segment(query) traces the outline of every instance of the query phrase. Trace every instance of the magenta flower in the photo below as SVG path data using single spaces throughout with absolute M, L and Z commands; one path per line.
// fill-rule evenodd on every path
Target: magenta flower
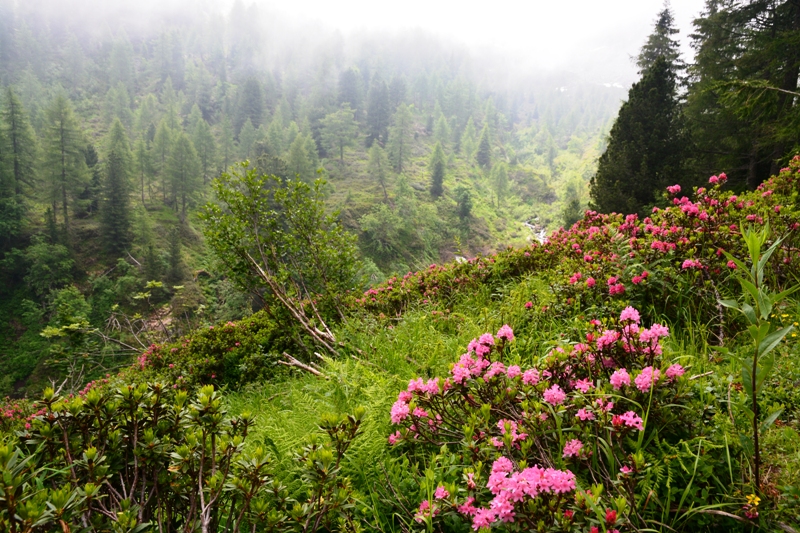
M 593 382 L 589 379 L 584 379 L 576 381 L 574 385 L 575 389 L 579 390 L 583 393 L 588 392 L 593 386 Z
M 517 365 L 512 365 L 507 368 L 507 369 L 506 373 L 508 378 L 509 378 L 513 379 L 521 374 L 521 368 Z
M 685 369 L 681 365 L 676 363 L 672 365 L 667 369 L 665 373 L 667 377 L 671 380 L 681 376 L 685 373 Z
M 525 309 L 531 309 L 533 305 L 531 301 L 529 301 L 525 303 Z
M 497 336 L 498 338 L 503 339 L 509 342 L 514 340 L 514 335 L 511 327 L 506 324 L 499 329 Z
M 408 404 L 399 400 L 394 403 L 391 409 L 391 420 L 393 424 L 397 424 L 408 417 L 410 409 Z
M 524 384 L 533 386 L 537 384 L 540 378 L 540 372 L 536 369 L 528 369 L 523 374 L 523 382 Z
M 619 390 L 623 386 L 630 386 L 631 379 L 630 376 L 625 368 L 621 368 L 613 373 L 610 378 L 610 382 L 615 390 Z
M 396 431 L 395 433 L 390 435 L 388 439 L 388 441 L 390 445 L 394 445 L 402 439 L 402 435 L 401 435 L 400 431 Z
M 644 368 L 638 376 L 633 380 L 640 391 L 645 392 L 649 391 L 652 387 L 660 378 L 660 370 L 656 369 L 650 366 Z
M 594 420 L 595 416 L 593 412 L 589 411 L 588 411 L 584 408 L 580 408 L 576 414 L 576 418 L 577 417 L 582 421 L 590 420 Z
M 573 439 L 564 446 L 563 453 L 563 458 L 578 456 L 580 455 L 580 451 L 583 447 L 583 443 L 577 439 Z
M 553 405 L 559 405 L 563 403 L 566 398 L 566 393 L 561 389 L 559 385 L 555 384 L 544 392 L 543 397 L 544 401 Z
M 594 287 L 596 284 L 596 282 L 594 278 L 592 277 L 588 277 L 585 283 L 586 283 L 586 286 L 590 288 Z
M 634 308 L 628 305 L 622 312 L 620 316 L 620 321 L 624 322 L 627 321 L 631 321 L 638 324 L 640 320 L 640 315 L 638 311 Z
M 436 488 L 434 495 L 434 499 L 445 499 L 449 498 L 450 494 L 445 488 L 444 486 L 440 485 Z

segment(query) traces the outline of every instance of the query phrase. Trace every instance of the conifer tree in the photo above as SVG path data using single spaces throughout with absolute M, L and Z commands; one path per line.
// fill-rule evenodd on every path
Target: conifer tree
M 674 18 L 669 4 L 669 0 L 665 0 L 663 9 L 658 15 L 653 32 L 649 36 L 647 41 L 641 50 L 636 63 L 642 73 L 653 65 L 659 57 L 663 57 L 676 72 L 684 67 L 680 57 L 679 43 L 671 37 L 679 32 L 674 23 Z
M 82 189 L 88 178 L 84 153 L 83 135 L 71 104 L 65 96 L 58 94 L 46 111 L 45 152 L 46 176 L 49 186 L 49 199 L 52 203 L 54 220 L 57 220 L 57 213 L 60 208 L 63 227 L 68 235 L 70 228 L 70 204 L 76 193 Z
M 338 102 L 341 105 L 347 103 L 357 116 L 362 105 L 363 95 L 361 75 L 356 67 L 351 67 L 340 74 L 338 86 Z
M 462 134 L 460 143 L 462 152 L 466 161 L 470 163 L 476 148 L 476 132 L 472 116 L 470 116 L 466 126 Z
M 129 199 L 130 185 L 129 170 L 132 159 L 129 146 L 129 142 L 123 124 L 119 119 L 115 119 L 108 136 L 107 143 L 107 152 L 102 199 L 100 203 L 101 220 L 101 231 L 105 249 L 111 254 L 117 256 L 127 249 L 131 242 L 130 227 L 131 221 Z
M 590 182 L 590 194 L 592 201 L 592 208 L 604 213 L 644 213 L 647 207 L 655 201 L 657 193 L 669 184 L 679 182 L 683 177 L 682 167 L 685 140 L 682 116 L 676 94 L 675 75 L 665 57 L 659 57 L 630 90 L 628 100 L 621 107 L 617 118 L 610 132 L 606 151 L 599 159 L 597 172 Z
M 187 208 L 193 196 L 198 189 L 200 178 L 199 174 L 200 170 L 196 151 L 189 137 L 184 133 L 179 133 L 169 159 L 168 170 L 172 195 L 171 201 L 176 211 L 180 213 L 182 219 L 185 219 Z
M 5 92 L 5 97 L 0 115 L 0 156 L 5 166 L 6 183 L 2 186 L 20 202 L 24 191 L 34 189 L 36 182 L 37 138 L 21 102 L 12 88 L 8 87 Z
M 182 258 L 182 244 L 180 228 L 177 226 L 171 229 L 168 234 L 168 269 L 166 277 L 166 281 L 172 283 L 180 282 L 184 279 L 185 265 Z
M 476 154 L 476 159 L 478 164 L 485 169 L 491 168 L 492 158 L 492 150 L 489 129 L 488 124 L 485 124 L 482 130 Z
M 146 207 L 145 196 L 145 190 L 152 181 L 154 176 L 154 170 L 151 152 L 147 148 L 147 143 L 142 135 L 137 139 L 133 154 L 135 172 L 140 184 L 140 188 L 142 205 Z
M 289 148 L 286 160 L 289 173 L 308 183 L 313 181 L 314 170 L 307 152 L 305 139 L 302 135 L 297 135 Z
M 451 131 L 448 123 L 443 113 L 440 115 L 434 127 L 434 140 L 440 143 L 446 152 L 450 145 L 451 137 Z
M 248 119 L 251 123 L 251 126 L 256 129 L 262 124 L 264 113 L 262 87 L 258 80 L 250 76 L 241 87 L 237 107 L 235 126 L 237 131 L 241 131 Z
M 389 156 L 394 168 L 397 172 L 402 172 L 406 161 L 409 157 L 411 145 L 413 138 L 413 116 L 411 111 L 412 107 L 402 104 L 398 106 L 392 120 L 392 125 L 389 132 L 389 141 L 387 145 L 387 149 Z
M 174 134 L 167 124 L 166 120 L 162 119 L 159 124 L 154 137 L 152 149 L 152 159 L 155 171 L 160 179 L 161 183 L 162 200 L 166 203 L 168 184 L 167 169 L 171 152 L 172 151 Z
M 391 112 L 389 101 L 389 92 L 385 81 L 376 76 L 371 87 L 368 100 L 367 117 L 367 129 L 366 146 L 370 148 L 375 141 L 384 146 L 388 136 L 388 129 Z
M 319 156 L 317 150 L 317 145 L 311 133 L 307 133 L 304 138 L 304 145 L 308 156 L 312 171 L 316 174 L 316 173 L 320 168 L 320 161 Z
M 404 77 L 396 75 L 392 79 L 389 88 L 389 92 L 390 108 L 396 110 L 398 106 L 404 103 L 406 98 L 407 85 Z
M 158 101 L 153 93 L 149 93 L 143 97 L 135 115 L 134 125 L 135 131 L 139 134 L 145 134 L 151 126 L 155 127 L 158 121 L 157 119 L 158 115 Z
M 432 153 L 429 165 L 429 169 L 431 176 L 430 194 L 435 198 L 440 197 L 443 193 L 443 183 L 445 175 L 446 163 L 446 157 L 440 143 L 437 142 Z
M 254 127 L 249 118 L 247 118 L 239 134 L 239 144 L 241 156 L 240 156 L 242 160 L 249 159 L 254 155 L 253 149 L 257 139 L 258 135 L 257 131 Z
M 504 162 L 500 162 L 493 167 L 492 184 L 497 198 L 498 206 L 501 205 L 504 200 L 507 193 L 509 180 L 507 166 Z
M 216 157 L 216 144 L 210 127 L 204 119 L 200 118 L 195 126 L 193 137 L 193 144 L 198 154 L 200 166 L 200 171 L 204 185 L 209 181 L 214 173 L 216 167 L 215 163 Z
M 357 125 L 354 119 L 353 113 L 348 104 L 344 104 L 339 110 L 326 116 L 321 122 L 322 130 L 321 132 L 323 141 L 331 152 L 338 152 L 340 157 L 340 164 L 343 164 L 343 158 L 344 148 L 353 144 L 357 131 Z
M 232 124 L 228 116 L 224 115 L 222 122 L 219 154 L 220 156 L 221 170 L 224 171 L 234 163 L 237 151 L 238 151 L 234 137 L 234 132 Z
M 368 173 L 381 185 L 384 196 L 384 200 L 388 200 L 388 195 L 386 189 L 386 185 L 389 168 L 389 163 L 385 152 L 378 144 L 373 144 L 369 151 Z

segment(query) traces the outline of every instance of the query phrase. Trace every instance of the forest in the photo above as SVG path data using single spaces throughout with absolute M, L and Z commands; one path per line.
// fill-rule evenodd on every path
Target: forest
M 285 17 L 256 2 L 0 1 L 0 396 L 0 530 L 14 532 L 207 532 L 726 531 L 800 531 L 800 352 L 797 347 L 800 229 L 800 5 L 793 0 L 707 0 L 689 35 L 680 35 L 668 1 L 656 14 L 634 62 L 639 78 L 629 88 L 572 73 L 529 69 L 425 31 L 344 33 Z M 693 58 L 681 55 L 681 39 L 692 43 Z

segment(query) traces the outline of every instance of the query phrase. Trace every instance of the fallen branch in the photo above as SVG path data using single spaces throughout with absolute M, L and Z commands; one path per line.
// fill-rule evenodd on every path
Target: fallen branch
M 702 374 L 696 375 L 690 377 L 689 380 L 693 380 L 698 379 L 702 377 L 708 376 L 713 374 L 714 372 L 712 371 L 707 372 Z
M 285 352 L 282 354 L 286 359 L 286 361 L 278 361 L 279 364 L 286 366 L 299 368 L 319 377 L 326 379 L 330 379 L 319 370 L 310 366 L 299 361 L 295 358 Z

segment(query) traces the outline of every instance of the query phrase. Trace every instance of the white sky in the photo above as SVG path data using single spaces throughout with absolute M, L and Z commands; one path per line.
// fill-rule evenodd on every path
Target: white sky
M 404 0 L 396 2 L 365 0 L 263 0 L 258 2 L 272 11 L 282 12 L 297 18 L 316 20 L 327 26 L 338 28 L 346 33 L 350 30 L 396 30 L 420 28 L 471 46 L 492 48 L 540 68 L 585 72 L 599 81 L 629 83 L 637 78 L 636 70 L 629 57 L 636 54 L 652 29 L 657 14 L 662 8 L 664 0 L 496 0 L 479 2 L 472 0 Z M 688 35 L 692 30 L 691 21 L 703 10 L 704 0 L 671 0 L 671 6 L 680 32 L 678 36 L 685 54 L 691 54 Z

